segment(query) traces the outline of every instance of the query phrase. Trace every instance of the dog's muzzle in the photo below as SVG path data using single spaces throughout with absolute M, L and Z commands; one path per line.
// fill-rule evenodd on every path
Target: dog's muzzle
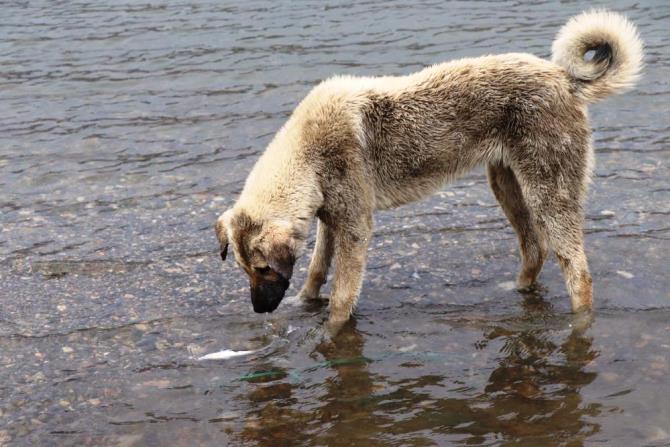
M 260 313 L 272 312 L 277 308 L 284 296 L 289 286 L 289 281 L 281 277 L 275 281 L 266 281 L 257 283 L 255 286 L 251 285 L 251 298 L 254 311 Z

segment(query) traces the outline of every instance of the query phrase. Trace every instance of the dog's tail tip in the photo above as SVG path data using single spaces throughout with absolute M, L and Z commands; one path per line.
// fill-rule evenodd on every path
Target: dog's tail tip
M 572 18 L 562 27 L 552 45 L 552 61 L 565 69 L 570 77 L 577 81 L 579 94 L 587 101 L 595 101 L 627 89 L 633 86 L 639 77 L 643 64 L 643 45 L 636 28 L 627 18 L 620 14 L 605 10 L 590 10 Z

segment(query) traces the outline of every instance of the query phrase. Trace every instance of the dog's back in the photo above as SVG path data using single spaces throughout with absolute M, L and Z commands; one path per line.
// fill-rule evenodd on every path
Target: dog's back
M 590 129 L 585 107 L 588 103 L 621 91 L 633 85 L 641 68 L 642 46 L 634 27 L 621 16 L 603 11 L 592 11 L 571 19 L 559 33 L 553 45 L 553 63 L 528 54 L 506 54 L 457 60 L 432 66 L 411 75 L 396 77 L 336 77 L 323 82 L 301 104 L 310 125 L 298 124 L 309 129 L 309 147 L 329 148 L 324 142 L 335 142 L 331 136 L 348 134 L 349 141 L 359 141 L 369 171 L 375 175 L 376 208 L 389 208 L 419 199 L 435 190 L 451 179 L 481 163 L 506 160 L 521 140 L 536 140 L 535 146 L 561 146 L 567 138 L 577 146 L 588 144 Z M 590 49 L 592 58 L 587 61 L 582 58 Z

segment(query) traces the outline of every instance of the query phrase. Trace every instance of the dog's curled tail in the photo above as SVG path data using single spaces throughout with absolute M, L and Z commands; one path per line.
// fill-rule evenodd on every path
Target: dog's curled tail
M 552 45 L 552 61 L 565 69 L 576 85 L 578 95 L 588 102 L 596 101 L 633 86 L 639 77 L 643 64 L 643 44 L 634 25 L 622 15 L 605 10 L 592 10 L 573 17 L 562 27 Z

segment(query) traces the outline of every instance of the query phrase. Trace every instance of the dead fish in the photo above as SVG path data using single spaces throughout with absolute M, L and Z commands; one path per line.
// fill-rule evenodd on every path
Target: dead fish
M 240 356 L 244 356 L 252 354 L 257 351 L 253 350 L 241 351 L 236 351 L 227 349 L 220 351 L 216 352 L 205 355 L 198 358 L 199 361 L 206 360 L 223 360 L 231 358 Z

